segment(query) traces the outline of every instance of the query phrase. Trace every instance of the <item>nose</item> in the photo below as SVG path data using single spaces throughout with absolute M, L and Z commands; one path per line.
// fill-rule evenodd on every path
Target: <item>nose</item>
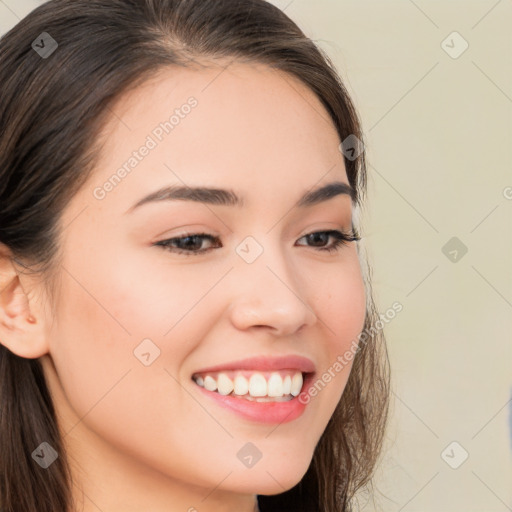
M 292 334 L 307 325 L 313 325 L 316 321 L 316 315 L 308 301 L 308 297 L 315 294 L 307 294 L 308 279 L 301 279 L 299 270 L 293 267 L 293 262 L 287 262 L 282 250 L 266 247 L 262 254 L 250 264 L 243 260 L 239 260 L 232 276 L 233 282 L 233 297 L 230 307 L 231 321 L 238 329 L 245 330 L 254 327 L 269 329 L 275 336 L 284 336 Z

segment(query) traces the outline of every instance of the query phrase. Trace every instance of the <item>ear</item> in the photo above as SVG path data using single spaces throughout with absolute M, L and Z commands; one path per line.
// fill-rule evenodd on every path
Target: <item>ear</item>
M 19 272 L 14 265 L 11 252 L 0 242 L 0 343 L 18 356 L 29 359 L 37 358 L 48 353 L 48 340 L 46 335 L 44 310 L 40 306 L 36 300 L 36 281 L 27 274 Z

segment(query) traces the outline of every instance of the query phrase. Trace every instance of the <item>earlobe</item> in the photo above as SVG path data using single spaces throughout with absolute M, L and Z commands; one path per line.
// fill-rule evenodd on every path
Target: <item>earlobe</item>
M 11 258 L 0 250 L 0 343 L 20 357 L 31 359 L 40 357 L 48 352 L 47 342 L 43 319 L 35 301 L 31 301 L 26 291 L 28 284 L 28 277 L 24 286 L 23 281 L 24 276 L 19 274 L 14 266 Z

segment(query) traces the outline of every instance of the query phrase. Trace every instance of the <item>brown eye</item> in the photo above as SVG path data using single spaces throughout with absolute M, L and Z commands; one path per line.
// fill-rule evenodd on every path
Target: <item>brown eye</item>
M 338 251 L 343 246 L 350 242 L 360 240 L 360 238 L 357 234 L 353 233 L 348 234 L 337 230 L 331 230 L 327 231 L 319 231 L 308 234 L 303 237 L 313 242 L 313 246 L 318 248 L 318 250 L 332 252 Z M 334 237 L 334 242 L 330 246 L 319 246 L 318 243 L 322 245 L 323 241 L 327 241 L 330 237 Z
M 199 255 L 207 252 L 215 248 L 221 247 L 219 238 L 205 233 L 188 233 L 183 236 L 164 240 L 153 244 L 162 247 L 171 252 L 186 255 Z M 308 234 L 301 238 L 307 239 L 311 247 L 315 248 L 320 251 L 336 252 L 344 245 L 350 242 L 360 240 L 359 235 L 352 233 L 346 233 L 336 230 L 330 230 L 326 231 L 319 231 Z M 204 248 L 202 243 L 207 240 L 216 244 L 212 247 Z M 330 238 L 335 239 L 332 243 L 326 246 Z
M 206 252 L 212 249 L 212 247 L 206 248 L 201 248 L 205 240 L 217 242 L 218 238 L 205 233 L 197 233 L 195 234 L 187 234 L 181 237 L 177 237 L 161 241 L 154 244 L 155 245 L 161 246 L 168 250 L 179 254 L 192 255 L 198 255 Z

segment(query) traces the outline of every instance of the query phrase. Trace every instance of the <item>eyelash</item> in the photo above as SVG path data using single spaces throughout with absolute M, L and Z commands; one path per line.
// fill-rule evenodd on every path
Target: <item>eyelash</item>
M 176 248 L 171 245 L 173 242 L 180 241 L 190 238 L 205 238 L 211 241 L 219 240 L 215 237 L 206 233 L 186 233 L 181 237 L 177 237 L 160 241 L 154 244 L 174 253 L 186 255 L 186 256 L 199 255 L 214 249 L 215 248 L 211 248 L 199 250 L 184 250 Z M 330 253 L 339 251 L 341 247 L 352 241 L 358 241 L 361 239 L 355 229 L 351 234 L 336 230 L 327 230 L 325 231 L 317 231 L 304 235 L 302 238 L 314 235 L 323 234 L 327 234 L 335 238 L 334 243 L 329 247 L 316 248 L 320 251 L 325 251 Z

